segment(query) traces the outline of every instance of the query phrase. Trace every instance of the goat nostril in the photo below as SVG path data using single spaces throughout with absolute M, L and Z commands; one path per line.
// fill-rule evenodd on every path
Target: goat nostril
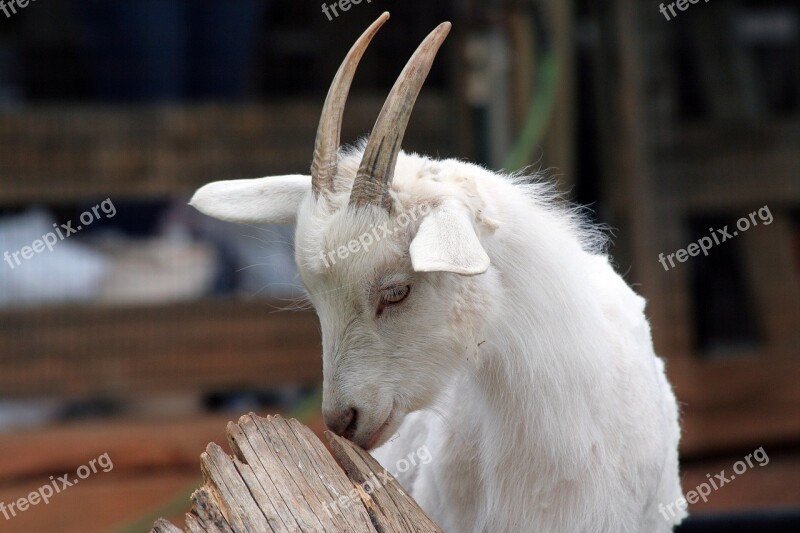
M 325 423 L 332 432 L 349 440 L 355 435 L 358 422 L 358 411 L 352 408 L 340 410 L 329 410 L 324 413 Z
M 355 433 L 358 421 L 358 411 L 351 408 L 345 417 L 346 423 L 342 425 L 345 426 L 341 436 L 351 441 Z

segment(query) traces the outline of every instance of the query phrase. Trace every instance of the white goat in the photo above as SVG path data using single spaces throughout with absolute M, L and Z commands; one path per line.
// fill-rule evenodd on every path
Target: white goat
M 318 129 L 311 176 L 296 175 L 211 183 L 198 191 L 190 203 L 206 214 L 237 223 L 296 223 L 296 263 L 322 327 L 324 383 L 323 411 L 327 426 L 373 452 L 386 468 L 396 472 L 395 461 L 426 444 L 433 460 L 399 475 L 402 483 L 446 532 L 667 532 L 686 515 L 679 509 L 674 517 L 657 511 L 681 497 L 677 456 L 679 429 L 676 401 L 665 377 L 663 362 L 654 354 L 643 299 L 634 293 L 608 263 L 599 234 L 582 224 L 578 214 L 558 205 L 549 185 L 529 184 L 456 160 L 437 161 L 399 151 L 412 106 L 450 25 L 439 25 L 416 50 L 391 92 L 367 143 L 339 153 L 340 131 L 344 105 L 355 68 L 368 43 L 389 15 L 384 13 L 355 43 L 331 85 Z M 417 220 L 402 213 L 426 213 Z M 396 230 L 376 232 L 385 223 Z

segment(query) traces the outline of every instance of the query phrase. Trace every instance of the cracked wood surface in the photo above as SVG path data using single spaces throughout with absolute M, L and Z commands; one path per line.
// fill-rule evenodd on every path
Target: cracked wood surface
M 186 531 L 191 533 L 288 532 L 352 532 L 357 533 L 442 532 L 391 475 L 365 451 L 340 437 L 326 432 L 333 456 L 309 429 L 296 420 L 273 416 L 263 418 L 251 413 L 227 425 L 227 437 L 233 456 L 228 455 L 218 444 L 210 443 L 200 459 L 205 484 L 193 494 L 191 511 L 186 515 Z M 161 518 L 153 527 L 153 533 L 176 533 L 182 530 Z

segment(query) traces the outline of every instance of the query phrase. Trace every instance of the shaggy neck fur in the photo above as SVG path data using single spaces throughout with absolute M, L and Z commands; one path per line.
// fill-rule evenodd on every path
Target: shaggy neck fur
M 656 514 L 655 505 L 680 497 L 676 449 L 679 432 L 674 397 L 664 375 L 662 362 L 654 355 L 643 302 L 618 276 L 600 251 L 603 243 L 597 233 L 583 227 L 578 215 L 556 206 L 551 189 L 540 185 L 526 185 L 461 162 L 443 162 L 436 172 L 438 182 L 458 182 L 463 204 L 472 206 L 479 226 L 491 226 L 482 240 L 493 266 L 483 276 L 491 285 L 492 301 L 475 298 L 466 282 L 463 314 L 480 316 L 481 328 L 464 333 L 477 348 L 435 411 L 443 427 L 439 455 L 429 479 L 423 474 L 414 485 L 415 494 L 448 531 L 581 531 L 668 531 L 672 524 Z
M 567 519 L 556 515 L 561 497 L 559 486 L 589 482 L 580 478 L 602 442 L 602 399 L 610 396 L 610 370 L 603 346 L 598 344 L 603 317 L 593 295 L 590 270 L 596 260 L 584 250 L 573 229 L 553 212 L 535 204 L 517 191 L 502 191 L 512 186 L 491 175 L 494 205 L 489 208 L 500 226 L 487 246 L 502 294 L 493 305 L 480 339 L 477 369 L 466 371 L 459 381 L 457 404 L 464 401 L 450 427 L 462 429 L 451 438 L 476 439 L 477 472 L 485 493 L 497 497 L 474 502 L 487 507 L 477 516 L 502 518 L 502 510 L 517 504 L 521 510 L 535 501 L 542 511 L 548 508 L 557 530 Z M 524 523 L 492 523 L 477 529 L 522 530 Z M 530 494 L 530 486 L 542 489 L 537 495 Z M 540 514 L 531 508 L 531 516 Z

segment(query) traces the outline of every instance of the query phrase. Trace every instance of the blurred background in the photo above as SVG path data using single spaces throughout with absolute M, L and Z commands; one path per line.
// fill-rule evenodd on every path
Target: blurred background
M 195 188 L 213 180 L 308 172 L 317 122 L 330 81 L 352 42 L 383 10 L 393 15 L 362 60 L 345 113 L 343 142 L 367 135 L 393 82 L 421 38 L 444 19 L 455 24 L 415 108 L 403 148 L 437 157 L 460 157 L 511 172 L 530 165 L 557 180 L 571 199 L 590 206 L 595 221 L 609 227 L 616 267 L 647 301 L 657 351 L 664 359 L 683 409 L 683 485 L 686 492 L 761 447 L 770 458 L 689 508 L 695 516 L 762 510 L 780 512 L 800 508 L 800 6 L 794 0 L 716 0 L 662 9 L 656 0 L 474 0 L 341 2 L 266 0 L 46 0 L 0 6 L 0 255 L 0 501 L 8 503 L 106 453 L 114 466 L 17 515 L 0 519 L 0 531 L 147 531 L 157 515 L 179 522 L 200 479 L 198 457 L 211 439 L 223 444 L 225 422 L 249 411 L 291 414 L 319 430 L 320 339 L 316 318 L 303 298 L 292 259 L 292 228 L 234 226 L 206 218 L 185 205 Z M 713 249 L 667 268 L 658 260 L 728 225 L 731 232 L 743 216 L 751 227 Z

